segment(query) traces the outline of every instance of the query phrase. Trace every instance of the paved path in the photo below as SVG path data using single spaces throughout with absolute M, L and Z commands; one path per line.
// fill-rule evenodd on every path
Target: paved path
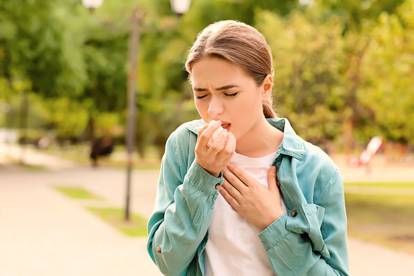
M 10 173 L 0 169 L 0 276 L 91 276 L 146 275 L 151 276 L 160 275 L 156 267 L 152 264 L 145 251 L 145 238 L 127 238 L 83 208 L 81 205 L 57 192 L 52 187 L 61 177 L 51 172 L 50 179 L 48 174 L 24 173 L 16 171 Z M 73 178 L 68 178 L 65 180 L 74 183 L 81 179 L 78 175 Z M 69 177 L 66 173 L 64 177 Z
M 10 276 L 89 275 L 115 276 L 120 275 L 161 275 L 145 253 L 145 238 L 127 238 L 88 212 L 77 202 L 62 195 L 54 190 L 54 185 L 75 186 L 82 186 L 104 197 L 110 205 L 121 207 L 123 202 L 125 176 L 123 171 L 108 169 L 73 168 L 61 171 L 41 172 L 24 172 L 19 169 L 4 169 L 0 170 L 0 259 L 0 275 Z M 381 247 L 350 239 L 351 275 L 411 275 L 414 270 L 414 256 L 385 249 Z M 148 216 L 151 212 L 156 189 L 155 185 L 158 175 L 156 171 L 134 172 L 132 209 Z

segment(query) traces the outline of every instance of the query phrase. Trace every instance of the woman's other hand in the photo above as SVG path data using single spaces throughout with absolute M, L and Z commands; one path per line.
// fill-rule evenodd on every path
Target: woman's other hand
M 239 168 L 234 165 L 229 164 L 224 172 L 225 182 L 218 188 L 220 193 L 232 208 L 236 212 L 249 223 L 255 226 L 261 231 L 284 214 L 284 210 L 282 206 L 282 200 L 276 178 L 276 167 L 272 166 L 268 171 L 268 189 L 259 184 L 255 179 Z
M 234 155 L 236 144 L 236 140 L 233 134 L 224 129 L 221 128 L 220 121 L 215 121 L 211 121 L 200 129 L 195 149 L 196 162 L 207 171 L 214 176 L 219 176 L 220 172 L 224 170 L 230 159 Z

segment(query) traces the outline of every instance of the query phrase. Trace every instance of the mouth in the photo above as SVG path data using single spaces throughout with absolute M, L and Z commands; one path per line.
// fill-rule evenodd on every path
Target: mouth
M 226 123 L 222 122 L 221 127 L 222 127 L 228 131 L 230 130 L 231 126 L 231 124 L 230 123 Z

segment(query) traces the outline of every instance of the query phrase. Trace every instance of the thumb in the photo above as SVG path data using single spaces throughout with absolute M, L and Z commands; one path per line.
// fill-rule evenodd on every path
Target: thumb
M 271 166 L 268 171 L 268 189 L 273 192 L 277 190 L 276 173 L 276 168 L 275 166 Z

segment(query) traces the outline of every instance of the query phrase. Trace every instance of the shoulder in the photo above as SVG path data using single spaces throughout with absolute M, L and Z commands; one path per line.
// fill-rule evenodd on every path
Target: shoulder
M 184 143 L 188 141 L 188 140 L 191 135 L 196 135 L 197 137 L 198 129 L 198 128 L 202 126 L 204 124 L 203 120 L 199 119 L 198 120 L 194 120 L 183 123 L 176 128 L 169 136 L 167 140 L 167 143 L 172 141 L 176 142 L 174 143 L 180 142 Z
M 339 185 L 342 186 L 342 177 L 340 171 L 338 167 L 334 162 L 329 155 L 324 152 L 321 148 L 308 142 L 304 141 L 305 151 L 305 157 L 303 161 L 303 165 L 311 171 L 316 174 L 316 182 L 326 187 L 327 186 L 331 187 L 335 185 Z
M 177 157 L 177 155 L 182 156 L 188 154 L 191 147 L 194 147 L 197 139 L 198 128 L 202 126 L 205 123 L 201 120 L 193 120 L 184 123 L 180 125 L 171 133 L 167 139 L 165 146 L 165 152 L 170 155 L 172 154 Z
M 307 158 L 308 167 L 305 163 L 305 170 L 307 170 L 306 179 L 310 179 L 313 183 L 312 188 L 312 199 L 313 203 L 326 208 L 328 206 L 343 205 L 344 199 L 344 187 L 343 178 L 338 167 L 330 157 L 320 148 L 310 143 L 306 142 Z
M 322 169 L 327 172 L 334 173 L 340 170 L 338 168 L 336 165 L 329 155 L 326 153 L 319 147 L 309 142 L 305 141 L 304 140 L 305 152 L 305 162 L 311 163 L 311 164 L 320 169 Z
M 322 202 L 332 200 L 338 200 L 338 198 L 342 198 L 343 192 L 343 179 L 339 169 L 332 159 L 321 149 L 319 147 L 308 142 L 304 142 L 306 154 L 304 159 L 303 168 L 308 179 L 312 179 L 314 183 L 314 202 Z

